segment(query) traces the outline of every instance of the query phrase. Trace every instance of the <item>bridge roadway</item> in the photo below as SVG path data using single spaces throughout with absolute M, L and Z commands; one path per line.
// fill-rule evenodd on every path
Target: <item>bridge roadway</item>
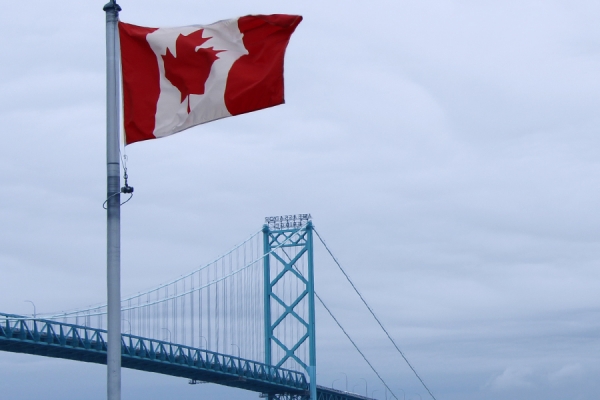
M 300 372 L 279 368 L 233 356 L 128 334 L 122 334 L 122 367 L 186 378 L 196 381 L 203 381 L 268 394 L 278 394 L 287 397 L 309 397 L 309 386 L 304 374 Z M 14 352 L 102 364 L 106 364 L 107 355 L 106 330 L 42 319 L 33 319 L 17 315 L 0 313 L 0 351 Z M 356 394 L 334 390 L 319 386 L 317 392 L 317 400 L 363 400 L 368 399 Z

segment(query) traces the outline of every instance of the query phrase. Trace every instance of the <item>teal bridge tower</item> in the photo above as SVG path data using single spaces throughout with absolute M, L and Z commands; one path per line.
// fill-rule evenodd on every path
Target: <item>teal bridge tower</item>
M 268 255 L 264 259 L 264 289 L 265 343 L 265 362 L 276 367 L 297 364 L 308 373 L 310 385 L 310 399 L 317 399 L 316 370 L 315 308 L 313 240 L 312 223 L 308 214 L 291 216 L 267 218 L 263 230 L 264 255 Z M 299 331 L 294 335 L 286 335 L 285 324 L 300 326 Z M 308 359 L 303 359 L 299 356 L 303 351 L 308 353 Z

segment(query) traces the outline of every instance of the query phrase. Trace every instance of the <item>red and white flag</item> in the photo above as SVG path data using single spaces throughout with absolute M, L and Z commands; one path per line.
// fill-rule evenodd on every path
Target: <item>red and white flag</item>
M 198 25 L 174 28 L 147 28 L 119 22 L 123 85 L 124 121 L 126 144 L 167 136 L 196 125 L 226 117 L 245 113 L 281 104 L 284 100 L 283 67 L 285 51 L 291 35 L 303 17 L 293 15 L 255 15 L 217 22 L 209 25 Z

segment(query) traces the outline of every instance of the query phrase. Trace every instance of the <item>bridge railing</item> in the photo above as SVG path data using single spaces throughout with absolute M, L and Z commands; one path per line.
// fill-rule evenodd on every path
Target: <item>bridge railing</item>
M 122 334 L 122 354 L 125 359 L 133 359 L 149 361 L 164 362 L 199 370 L 275 384 L 294 390 L 302 391 L 308 389 L 308 383 L 304 374 L 299 372 L 267 365 L 262 363 L 233 356 L 164 341 L 146 338 L 128 334 Z M 87 350 L 91 352 L 106 353 L 107 349 L 106 330 L 42 319 L 34 319 L 16 315 L 0 313 L 0 338 L 24 342 L 37 343 L 41 345 L 58 346 L 71 349 Z
M 371 398 L 347 391 L 343 391 L 327 387 L 321 386 L 317 386 L 317 394 L 318 392 L 317 400 L 376 400 Z
M 12 339 L 65 346 L 102 351 L 106 351 L 107 348 L 105 339 L 106 331 L 88 327 L 69 324 L 46 320 L 34 319 L 16 315 L 0 313 L 0 336 L 8 339 Z

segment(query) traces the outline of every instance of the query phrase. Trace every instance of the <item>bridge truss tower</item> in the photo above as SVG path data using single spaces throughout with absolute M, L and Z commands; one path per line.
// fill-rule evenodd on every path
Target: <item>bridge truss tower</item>
M 265 363 L 269 365 L 294 369 L 300 367 L 308 373 L 310 384 L 310 400 L 317 400 L 315 322 L 314 270 L 313 255 L 313 228 L 309 213 L 287 216 L 266 218 L 266 223 L 263 228 L 264 252 L 264 285 Z M 275 399 L 276 395 L 269 395 L 269 400 Z

